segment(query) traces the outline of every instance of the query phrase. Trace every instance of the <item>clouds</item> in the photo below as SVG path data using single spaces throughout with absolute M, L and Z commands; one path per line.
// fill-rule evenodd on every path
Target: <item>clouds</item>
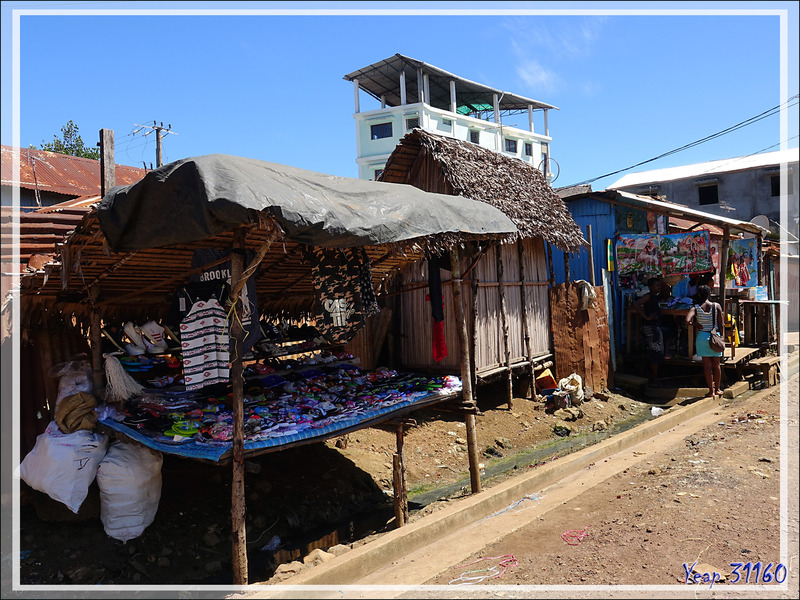
M 509 32 L 512 53 L 516 62 L 515 69 L 516 74 L 531 92 L 539 95 L 555 93 L 562 90 L 567 85 L 565 79 L 559 75 L 558 69 L 565 66 L 568 62 L 582 62 L 593 55 L 597 42 L 601 38 L 607 17 L 585 17 L 581 16 L 552 18 L 545 16 L 506 20 L 503 25 Z M 596 87 L 590 84 L 581 87 L 582 94 Z

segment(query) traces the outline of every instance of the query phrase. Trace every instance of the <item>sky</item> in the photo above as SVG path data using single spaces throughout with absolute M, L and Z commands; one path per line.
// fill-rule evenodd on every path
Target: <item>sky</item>
M 548 117 L 556 188 L 591 180 L 593 190 L 604 189 L 627 173 L 735 157 L 798 146 L 798 2 L 790 2 L 344 2 L 2 2 L 2 144 L 26 147 L 52 141 L 70 119 L 77 125 L 85 145 L 95 146 L 102 128 L 114 130 L 116 163 L 140 167 L 156 163 L 155 134 L 144 126 L 163 123 L 172 132 L 163 139 L 163 162 L 212 153 L 233 154 L 346 177 L 357 177 L 353 87 L 342 76 L 399 52 L 473 81 L 554 105 Z M 760 116 L 753 123 L 711 140 L 629 170 L 633 166 Z M 526 114 L 504 118 L 504 124 L 527 128 Z M 362 111 L 379 105 L 361 93 Z M 779 114 L 769 110 L 788 105 L 783 129 Z M 189 14 L 200 9 L 223 11 L 217 14 Z M 29 9 L 16 21 L 12 9 Z M 18 63 L 18 88 L 14 85 L 15 59 Z

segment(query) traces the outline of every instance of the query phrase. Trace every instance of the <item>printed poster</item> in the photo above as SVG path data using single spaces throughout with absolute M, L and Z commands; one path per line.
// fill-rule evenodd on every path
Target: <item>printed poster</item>
M 746 288 L 755 287 L 759 284 L 757 278 L 758 273 L 756 247 L 756 241 L 754 237 L 749 239 L 735 239 L 730 241 L 729 262 L 729 271 L 733 276 L 733 286 Z
M 661 262 L 663 276 L 684 274 L 710 272 L 712 268 L 710 249 L 710 239 L 708 230 L 703 230 L 660 236 Z
M 616 247 L 617 269 L 620 276 L 636 273 L 641 273 L 655 275 L 661 275 L 661 269 L 659 251 L 659 236 L 651 234 L 623 234 L 618 237 Z

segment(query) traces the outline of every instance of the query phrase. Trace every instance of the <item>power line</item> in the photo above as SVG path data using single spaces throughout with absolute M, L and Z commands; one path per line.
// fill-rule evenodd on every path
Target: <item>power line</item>
M 150 129 L 145 135 L 146 136 L 153 132 L 156 132 L 156 166 L 159 167 L 163 165 L 162 156 L 162 147 L 161 140 L 169 134 L 177 135 L 176 132 L 171 131 L 171 124 L 168 124 L 165 128 L 162 121 L 160 125 L 153 121 L 153 126 L 142 125 L 134 124 L 135 127 L 140 127 L 139 132 L 142 129 Z
M 799 103 L 790 104 L 793 100 L 797 100 L 800 96 L 799 93 L 783 103 L 737 124 L 715 133 L 680 147 L 661 154 L 657 156 L 625 168 L 610 172 L 602 175 L 573 184 L 571 186 L 585 185 L 606 177 L 627 171 L 693 147 L 722 136 L 749 125 L 774 115 L 780 111 L 785 104 L 787 109 L 797 105 Z

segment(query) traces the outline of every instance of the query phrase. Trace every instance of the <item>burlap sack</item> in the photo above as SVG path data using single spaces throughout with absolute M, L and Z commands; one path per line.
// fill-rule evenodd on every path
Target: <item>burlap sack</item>
M 97 423 L 97 414 L 95 410 L 97 403 L 94 396 L 85 392 L 79 392 L 79 393 L 66 397 L 60 402 L 57 408 L 55 418 L 56 422 L 63 433 L 72 433 L 80 429 L 86 429 L 91 430 L 95 428 Z

